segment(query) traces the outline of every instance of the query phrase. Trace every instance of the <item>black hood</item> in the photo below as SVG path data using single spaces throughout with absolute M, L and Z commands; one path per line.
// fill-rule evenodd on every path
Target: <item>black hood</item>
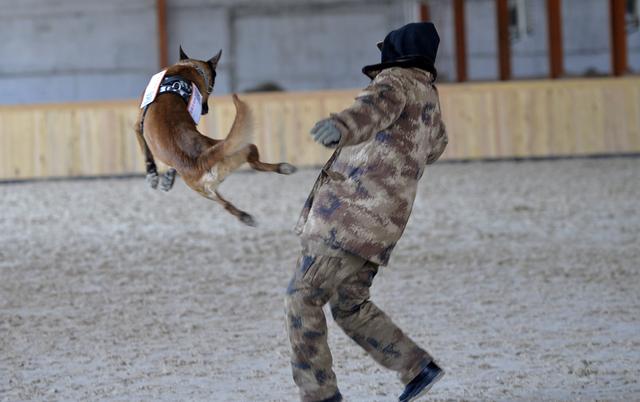
M 362 70 L 365 75 L 372 79 L 382 70 L 388 68 L 397 66 L 402 67 L 416 67 L 430 72 L 435 80 L 437 73 L 435 66 L 436 57 L 440 39 L 435 26 L 431 23 L 411 23 L 389 33 L 385 38 L 381 47 L 381 62 L 378 64 L 366 66 Z

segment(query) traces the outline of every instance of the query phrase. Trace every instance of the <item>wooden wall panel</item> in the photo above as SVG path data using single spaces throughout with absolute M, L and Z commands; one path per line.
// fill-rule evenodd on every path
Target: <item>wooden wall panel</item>
M 451 141 L 442 158 L 473 159 L 631 153 L 640 153 L 640 77 L 595 79 L 524 81 L 500 83 L 448 84 L 439 86 L 443 115 Z M 37 178 L 112 175 L 142 173 L 144 165 L 133 130 L 138 113 L 137 101 L 54 105 L 0 106 L 0 180 Z M 325 91 L 304 93 L 284 93 L 240 95 L 250 105 L 255 119 L 254 142 L 259 146 L 263 160 L 270 162 L 288 161 L 301 167 L 321 165 L 333 152 L 313 143 L 309 131 L 317 121 L 350 105 L 357 91 Z M 200 124 L 201 131 L 215 138 L 226 137 L 235 116 L 235 110 L 230 97 L 217 97 L 211 103 L 211 112 Z

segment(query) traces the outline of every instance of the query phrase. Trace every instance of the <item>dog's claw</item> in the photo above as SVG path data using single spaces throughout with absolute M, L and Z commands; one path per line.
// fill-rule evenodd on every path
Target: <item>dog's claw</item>
M 146 176 L 146 181 L 152 189 L 156 189 L 158 185 L 159 181 L 159 177 L 156 171 L 152 173 L 148 173 Z
M 175 179 L 176 171 L 175 169 L 171 168 L 164 173 L 160 182 L 160 189 L 163 191 L 168 192 L 173 187 Z
M 252 227 L 256 227 L 257 226 L 257 222 L 255 220 L 251 215 L 247 213 L 243 213 L 240 217 L 241 222 L 247 225 Z
M 286 175 L 289 175 L 294 173 L 298 170 L 297 169 L 296 167 L 290 164 L 286 163 L 280 163 L 278 167 L 278 173 Z

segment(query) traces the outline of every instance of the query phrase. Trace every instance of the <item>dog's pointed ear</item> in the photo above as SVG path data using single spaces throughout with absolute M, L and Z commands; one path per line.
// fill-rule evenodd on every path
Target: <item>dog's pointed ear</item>
M 214 70 L 215 70 L 220 59 L 221 58 L 222 50 L 220 50 L 217 54 L 207 61 L 207 63 L 209 63 Z
M 180 53 L 180 60 L 184 60 L 189 59 L 189 58 L 180 45 L 179 51 Z

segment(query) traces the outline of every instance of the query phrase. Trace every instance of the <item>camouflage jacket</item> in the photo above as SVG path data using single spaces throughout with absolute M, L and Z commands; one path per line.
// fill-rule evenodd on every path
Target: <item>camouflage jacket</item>
M 446 148 L 447 136 L 441 117 L 438 94 L 430 73 L 418 69 L 395 67 L 383 70 L 357 98 L 352 106 L 341 112 L 331 116 L 343 135 L 336 151 L 325 165 L 304 207 L 295 230 L 307 252 L 322 255 L 337 255 L 342 252 L 354 254 L 380 265 L 386 265 L 392 251 L 403 232 L 409 218 L 417 189 L 417 184 L 423 173 L 426 165 L 435 162 Z

